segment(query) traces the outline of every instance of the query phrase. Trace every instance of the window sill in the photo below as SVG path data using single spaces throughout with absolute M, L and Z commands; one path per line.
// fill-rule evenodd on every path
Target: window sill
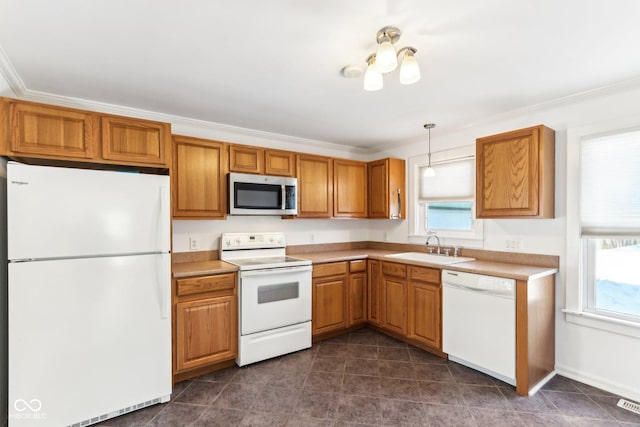
M 640 324 L 635 322 L 609 317 L 591 313 L 567 309 L 563 309 L 565 316 L 567 322 L 606 331 L 635 338 L 640 339 Z

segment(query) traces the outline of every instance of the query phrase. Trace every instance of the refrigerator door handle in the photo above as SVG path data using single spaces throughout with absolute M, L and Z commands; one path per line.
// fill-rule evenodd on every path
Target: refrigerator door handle
M 159 226 L 158 234 L 161 238 L 160 243 L 160 248 L 159 248 L 161 252 L 168 252 L 170 247 L 169 238 L 169 233 L 168 231 L 170 226 L 169 223 L 171 215 L 170 211 L 169 200 L 169 188 L 166 186 L 160 186 L 160 209 L 158 221 L 158 228 Z
M 168 293 L 168 287 L 164 285 L 166 278 L 162 277 L 166 274 L 164 267 L 166 264 L 165 258 L 170 256 L 168 253 L 163 253 L 156 256 L 156 284 L 159 296 L 160 309 L 160 313 L 161 319 L 166 319 L 169 317 L 170 307 L 170 303 Z

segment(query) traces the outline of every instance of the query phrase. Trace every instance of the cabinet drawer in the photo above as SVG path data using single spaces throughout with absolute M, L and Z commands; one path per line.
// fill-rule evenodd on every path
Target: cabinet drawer
M 336 275 L 346 274 L 348 270 L 347 269 L 347 261 L 343 262 L 339 262 L 323 264 L 315 265 L 313 266 L 312 277 L 318 277 Z
M 224 274 L 208 276 L 177 280 L 177 295 L 180 296 L 190 295 L 199 293 L 215 291 L 233 290 L 236 284 L 235 275 L 234 273 L 230 273 Z
M 440 283 L 440 271 L 439 269 L 420 267 L 410 266 L 410 276 L 411 280 L 415 280 L 420 281 L 432 283 Z
M 355 261 L 350 261 L 349 266 L 349 270 L 351 273 L 358 272 L 362 272 L 366 271 L 366 260 L 353 260 Z
M 406 278 L 407 266 L 403 264 L 384 262 L 382 264 L 382 269 L 383 275 L 399 277 Z

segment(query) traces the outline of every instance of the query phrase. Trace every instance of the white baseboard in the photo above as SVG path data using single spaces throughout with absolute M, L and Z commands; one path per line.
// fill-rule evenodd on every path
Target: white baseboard
M 586 384 L 606 391 L 636 402 L 640 402 L 640 393 L 637 388 L 633 389 L 627 386 L 613 382 L 601 377 L 587 374 L 566 366 L 556 364 L 556 373 L 566 377 Z

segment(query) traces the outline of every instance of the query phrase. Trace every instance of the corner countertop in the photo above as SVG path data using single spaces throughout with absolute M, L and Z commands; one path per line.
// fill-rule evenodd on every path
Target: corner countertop
M 351 249 L 353 250 L 330 251 L 303 253 L 289 253 L 290 256 L 309 260 L 314 264 L 356 260 L 369 258 L 398 263 L 414 265 L 502 277 L 525 281 L 551 275 L 558 272 L 557 268 L 527 265 L 503 262 L 487 261 L 478 259 L 473 261 L 444 265 L 418 261 L 387 257 L 387 255 L 398 253 L 398 251 L 394 251 L 374 249 Z M 221 274 L 235 272 L 239 269 L 235 265 L 219 260 L 173 263 L 172 268 L 173 278 L 182 278 L 196 276 Z

